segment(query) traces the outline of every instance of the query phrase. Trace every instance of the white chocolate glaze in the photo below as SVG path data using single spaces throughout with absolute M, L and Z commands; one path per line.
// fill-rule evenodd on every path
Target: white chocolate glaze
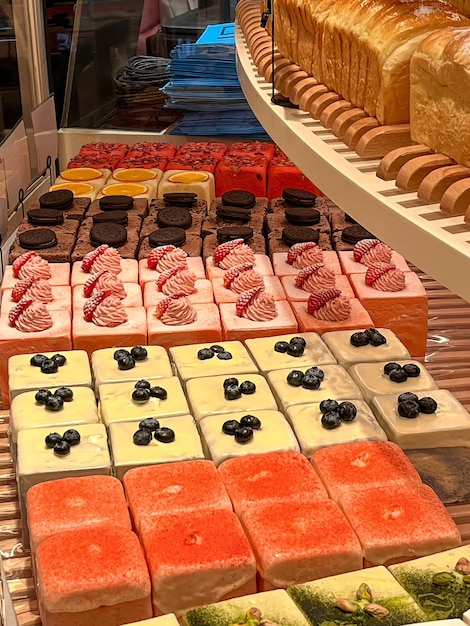
M 114 353 L 117 348 L 106 348 L 93 352 L 91 360 L 92 365 L 95 389 L 101 385 L 107 383 L 112 383 L 143 379 L 152 379 L 172 376 L 172 371 L 169 359 L 166 350 L 160 346 L 144 346 L 148 353 L 148 357 L 143 361 L 135 361 L 135 367 L 130 370 L 119 370 L 117 362 L 113 357 Z M 123 349 L 130 351 L 132 346 Z
M 351 336 L 355 331 L 350 330 L 344 331 L 327 332 L 322 335 L 323 340 L 336 358 L 339 364 L 346 368 L 356 363 L 365 362 L 393 361 L 397 359 L 405 359 L 410 358 L 410 354 L 405 346 L 391 330 L 382 328 L 378 328 L 379 332 L 386 338 L 387 342 L 380 346 L 373 346 L 369 345 L 358 347 L 353 346 L 350 341 Z
M 197 356 L 199 349 L 208 348 L 213 344 L 198 344 L 182 346 L 170 348 L 170 357 L 175 364 L 179 375 L 184 382 L 192 378 L 198 378 L 220 374 L 234 375 L 240 373 L 257 373 L 258 369 L 251 358 L 247 350 L 240 341 L 223 341 L 216 344 L 221 345 L 226 351 L 232 353 L 232 359 L 228 360 L 221 360 L 215 355 L 212 359 L 199 360 Z

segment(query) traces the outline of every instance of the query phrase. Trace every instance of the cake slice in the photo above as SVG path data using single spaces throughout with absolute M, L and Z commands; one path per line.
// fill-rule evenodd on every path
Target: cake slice
M 172 245 L 160 246 L 151 250 L 146 258 L 140 260 L 138 265 L 139 271 L 139 282 L 142 288 L 148 282 L 157 281 L 162 273 L 173 269 L 182 265 L 186 265 L 188 270 L 194 274 L 197 280 L 205 278 L 205 272 L 203 263 L 201 258 L 195 257 L 188 257 L 186 251 Z
M 31 298 L 46 304 L 49 310 L 62 310 L 69 311 L 71 308 L 71 290 L 69 286 L 53 286 L 47 281 L 40 279 L 38 280 L 30 279 L 25 281 L 18 281 L 16 287 L 12 289 L 5 289 L 2 295 L 0 315 L 8 315 L 11 310 L 17 303 L 21 297 Z
M 317 291 L 325 289 L 339 289 L 342 295 L 351 300 L 355 295 L 347 277 L 342 275 L 335 275 L 332 270 L 328 268 L 323 264 L 319 264 L 299 271 L 297 275 L 293 276 L 282 276 L 281 280 L 288 302 L 307 302 L 311 294 Z
M 197 193 L 198 199 L 206 201 L 208 207 L 215 197 L 215 184 L 214 175 L 208 172 L 204 172 L 180 170 L 167 170 L 164 174 L 158 188 L 157 198 L 162 199 L 166 193 Z
M 162 291 L 162 284 L 164 284 L 165 276 L 168 272 L 165 272 L 155 281 L 145 283 L 143 291 L 144 303 L 145 308 L 157 307 L 159 303 L 166 299 L 168 295 L 175 293 L 185 293 L 193 305 L 212 304 L 214 301 L 213 287 L 210 281 L 206 279 L 196 279 L 193 273 L 194 280 L 189 281 L 184 288 L 177 280 L 172 287 L 163 287 L 165 292 Z M 170 273 L 176 270 L 169 270 Z
M 126 309 L 137 308 L 143 307 L 142 291 L 140 287 L 137 283 L 122 283 L 122 291 L 120 295 L 125 297 L 121 297 L 122 304 Z M 88 299 L 84 294 L 84 285 L 77 285 L 73 288 L 72 305 L 74 310 L 80 315 L 83 308 Z
M 367 326 L 372 326 L 372 319 L 367 311 L 362 305 L 358 299 L 350 298 L 339 289 L 334 289 L 319 291 L 309 295 L 307 301 L 299 302 L 293 301 L 291 305 L 299 326 L 299 330 L 303 332 L 316 332 L 320 335 L 328 331 L 351 330 Z
M 310 242 L 310 244 L 297 244 L 290 249 L 295 247 L 299 250 L 304 250 L 303 255 L 296 255 L 297 260 L 294 264 L 294 257 L 287 252 L 285 253 L 280 252 L 272 254 L 272 261 L 274 269 L 274 274 L 279 277 L 286 276 L 296 276 L 299 272 L 303 268 L 316 263 L 322 263 L 328 268 L 337 276 L 342 274 L 342 270 L 339 262 L 337 253 L 333 251 L 325 251 Z M 313 247 L 314 252 L 311 251 Z
M 14 264 L 5 266 L 1 287 L 2 294 L 6 289 L 13 289 L 19 280 L 39 279 L 48 280 L 51 286 L 70 286 L 70 267 L 69 263 L 63 263 L 51 264 L 34 251 L 26 253 L 16 260 Z
M 286 299 L 286 294 L 278 277 L 270 276 L 262 276 L 256 272 L 257 278 L 253 280 L 248 276 L 243 276 L 240 282 L 243 281 L 243 288 L 237 288 L 236 292 L 230 287 L 224 286 L 230 284 L 230 279 L 225 278 L 216 278 L 212 279 L 212 285 L 216 304 L 229 303 L 234 303 L 242 292 L 257 286 L 262 285 L 267 293 L 271 295 L 275 301 Z M 243 273 L 248 275 L 248 272 Z

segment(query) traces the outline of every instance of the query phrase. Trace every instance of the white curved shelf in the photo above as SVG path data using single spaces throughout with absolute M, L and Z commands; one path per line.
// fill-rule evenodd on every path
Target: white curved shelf
M 237 64 L 239 79 L 247 100 L 263 127 L 294 163 L 334 202 L 378 237 L 402 254 L 410 261 L 466 300 L 470 302 L 470 224 L 465 223 L 462 216 L 451 217 L 440 211 L 439 204 L 426 204 L 419 200 L 416 193 L 407 193 L 397 188 L 392 181 L 383 181 L 376 176 L 376 170 L 381 160 L 362 159 L 306 112 L 276 106 L 271 103 L 271 84 L 258 75 L 240 27 L 236 26 Z

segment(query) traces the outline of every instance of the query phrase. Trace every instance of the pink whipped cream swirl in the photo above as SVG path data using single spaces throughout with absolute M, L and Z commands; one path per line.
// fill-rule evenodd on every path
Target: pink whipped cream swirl
M 101 254 L 97 255 L 93 262 L 92 267 L 93 273 L 97 273 L 104 270 L 107 270 L 114 274 L 119 274 L 122 268 L 121 265 L 121 257 L 118 251 L 114 248 L 108 248 Z
M 36 253 L 32 252 L 33 253 L 26 253 L 17 259 L 13 264 L 13 270 L 14 276 L 20 279 L 39 278 L 46 280 L 51 279 L 51 270 L 48 262 Z
M 44 331 L 52 327 L 53 321 L 50 313 L 44 304 L 39 302 L 24 298 L 11 311 L 9 316 L 10 326 L 14 327 L 21 332 L 27 333 Z
M 377 263 L 368 267 L 366 274 L 365 282 L 375 289 L 384 292 L 395 292 L 403 290 L 406 285 L 405 275 L 403 271 L 397 268 L 394 264 L 381 263 Z
M 181 267 L 168 270 L 162 273 L 157 281 L 157 289 L 166 295 L 174 295 L 180 293 L 186 295 L 190 295 L 196 293 L 197 289 L 195 287 L 196 278 L 195 274 L 188 269 L 186 265 L 179 266 Z
M 162 301 L 157 307 L 156 316 L 163 324 L 173 326 L 192 324 L 197 318 L 197 314 L 190 300 L 184 294 L 175 294 Z
M 127 294 L 122 281 L 117 275 L 108 270 L 106 270 L 98 277 L 94 285 L 93 293 L 104 290 L 111 290 L 114 295 L 121 300 L 126 298 Z
M 287 262 L 297 269 L 301 269 L 323 262 L 323 253 L 322 249 L 312 242 L 296 243 L 289 249 L 287 257 Z
M 255 270 L 252 269 L 241 273 L 234 278 L 230 285 L 230 290 L 235 293 L 240 294 L 251 289 L 255 287 L 264 286 L 263 278 L 261 274 Z
M 110 295 L 99 303 L 94 310 L 92 320 L 95 325 L 102 327 L 115 327 L 125 323 L 129 320 L 126 312 L 122 306 L 121 300 L 116 295 Z
M 36 301 L 44 303 L 51 303 L 54 299 L 51 285 L 48 280 L 31 278 L 27 280 L 21 280 L 16 283 L 12 291 L 12 301 L 17 302 L 23 297 L 30 298 Z
M 185 251 L 180 248 L 171 245 L 158 247 L 150 251 L 147 260 L 148 267 L 159 272 L 163 272 L 182 265 L 187 265 L 187 255 Z
M 219 267 L 224 270 L 227 270 L 237 265 L 240 265 L 244 263 L 254 263 L 255 257 L 253 250 L 249 246 L 245 244 L 241 244 L 232 249 L 218 264 Z
M 386 244 L 376 239 L 365 239 L 356 244 L 353 251 L 353 258 L 362 264 L 368 266 L 379 262 L 388 263 L 391 261 L 392 253 L 392 249 Z
M 296 287 L 311 293 L 320 290 L 334 289 L 336 284 L 334 272 L 323 264 L 319 263 L 312 266 L 302 269 L 296 277 L 295 282 Z
M 336 289 L 319 291 L 311 295 L 307 303 L 307 311 L 315 318 L 319 320 L 335 322 L 345 320 L 349 318 L 351 311 L 351 304 L 348 298 L 342 295 L 340 290 Z
M 277 311 L 274 299 L 271 295 L 265 292 L 264 288 L 257 287 L 243 293 L 237 298 L 236 307 L 236 312 L 239 317 L 244 317 L 252 321 L 261 322 L 273 320 L 277 317 Z

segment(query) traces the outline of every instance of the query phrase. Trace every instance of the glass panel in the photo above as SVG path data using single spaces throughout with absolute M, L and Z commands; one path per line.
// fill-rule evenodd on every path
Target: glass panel
M 22 115 L 21 97 L 17 56 L 16 38 L 13 21 L 13 12 L 11 0 L 0 0 L 0 141 L 5 138 L 18 122 Z

